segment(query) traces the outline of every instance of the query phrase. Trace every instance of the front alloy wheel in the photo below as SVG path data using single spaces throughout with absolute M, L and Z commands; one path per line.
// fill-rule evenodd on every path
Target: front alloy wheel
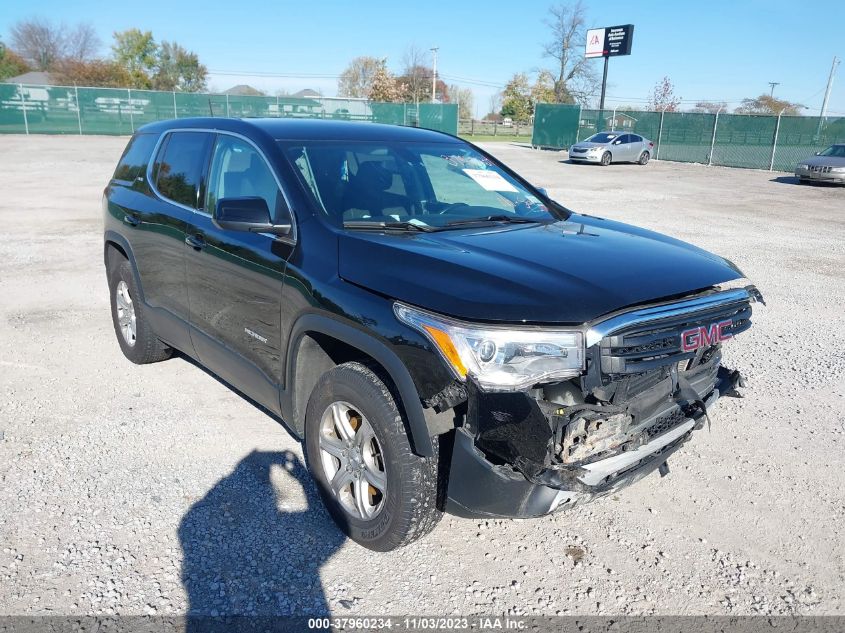
M 374 551 L 389 551 L 417 540 L 433 529 L 442 514 L 438 502 L 439 480 L 439 437 L 431 437 L 433 455 L 425 457 L 415 454 L 412 448 L 401 402 L 389 376 L 376 366 L 354 361 L 341 364 L 325 372 L 317 382 L 309 398 L 305 414 L 305 453 L 308 464 L 327 509 L 343 532 L 358 543 Z
M 338 401 L 331 404 L 323 413 L 320 426 L 319 445 L 321 453 L 321 464 L 332 494 L 343 509 L 356 518 L 367 520 L 375 518 L 383 508 L 387 493 L 387 479 L 381 447 L 370 424 L 364 416 L 347 402 Z

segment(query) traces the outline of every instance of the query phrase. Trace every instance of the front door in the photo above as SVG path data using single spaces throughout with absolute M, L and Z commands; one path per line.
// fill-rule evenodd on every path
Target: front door
M 265 199 L 276 221 L 288 213 L 276 179 L 260 152 L 243 138 L 220 133 L 216 138 L 207 178 L 203 207 L 194 217 L 189 227 L 186 266 L 192 341 L 200 361 L 219 376 L 271 410 L 278 412 L 283 352 L 280 333 L 281 297 L 285 265 L 292 247 L 269 234 L 224 230 L 213 224 L 212 215 L 217 200 L 227 197 L 259 196 Z

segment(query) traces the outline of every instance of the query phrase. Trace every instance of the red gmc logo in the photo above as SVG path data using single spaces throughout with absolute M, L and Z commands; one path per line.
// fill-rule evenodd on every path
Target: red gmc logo
M 726 330 L 732 326 L 732 320 L 727 320 L 720 322 L 711 324 L 708 326 L 701 326 L 681 332 L 681 344 L 684 352 L 691 352 L 705 346 L 709 346 L 732 338 L 732 334 Z

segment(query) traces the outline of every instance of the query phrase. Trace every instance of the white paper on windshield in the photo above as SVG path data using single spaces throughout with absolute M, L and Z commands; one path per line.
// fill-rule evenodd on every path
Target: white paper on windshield
M 501 174 L 492 170 L 474 169 L 463 169 L 463 171 L 483 188 L 488 191 L 505 192 L 517 192 L 517 189 L 503 178 Z

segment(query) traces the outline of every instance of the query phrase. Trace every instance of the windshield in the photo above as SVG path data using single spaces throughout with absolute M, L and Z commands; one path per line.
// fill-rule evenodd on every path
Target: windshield
M 283 148 L 319 209 L 334 223 L 352 228 L 379 226 L 401 229 L 437 230 L 476 223 L 507 222 L 542 222 L 556 219 L 561 212 L 557 210 L 553 214 L 539 198 L 494 161 L 465 144 L 429 144 L 402 142 L 367 142 L 312 141 L 284 144 Z
M 610 133 L 604 132 L 602 133 L 598 133 L 586 139 L 585 138 L 585 142 L 600 143 L 608 143 L 622 135 L 618 133 Z
M 845 158 L 845 145 L 834 145 L 819 153 L 820 156 L 834 157 L 838 157 Z

